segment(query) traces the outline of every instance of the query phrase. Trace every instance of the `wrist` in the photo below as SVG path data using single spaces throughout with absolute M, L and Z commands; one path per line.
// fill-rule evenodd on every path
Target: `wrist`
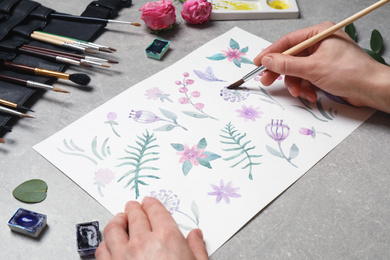
M 369 77 L 368 81 L 363 93 L 363 103 L 370 107 L 389 113 L 390 113 L 390 67 L 379 63 L 375 65 L 372 71 L 372 76 Z

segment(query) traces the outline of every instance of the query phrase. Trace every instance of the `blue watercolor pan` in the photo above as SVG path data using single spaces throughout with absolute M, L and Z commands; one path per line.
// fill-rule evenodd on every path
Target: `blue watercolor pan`
M 167 51 L 169 49 L 170 41 L 162 39 L 157 38 L 148 46 L 149 47 L 145 50 L 148 57 L 151 58 L 155 59 L 160 60 Z
M 86 256 L 93 255 L 98 247 L 100 243 L 101 240 L 99 228 L 99 222 L 97 221 L 92 221 L 94 222 L 82 223 L 76 225 L 77 243 L 77 250 L 80 256 Z
M 34 237 L 38 237 L 41 232 L 45 227 L 47 222 L 47 216 L 42 214 L 27 210 L 22 208 L 18 208 L 17 210 L 8 222 L 8 225 L 11 230 L 17 232 L 30 236 Z

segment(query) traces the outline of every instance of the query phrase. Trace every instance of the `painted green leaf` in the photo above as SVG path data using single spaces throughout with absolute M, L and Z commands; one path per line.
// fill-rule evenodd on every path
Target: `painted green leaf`
M 231 48 L 231 49 L 235 50 L 236 49 L 240 49 L 240 47 L 238 43 L 238 42 L 233 39 L 231 39 L 229 44 Z
M 154 129 L 154 131 L 170 131 L 176 127 L 176 126 L 171 124 L 167 124 L 167 125 L 162 126 L 158 128 Z
M 349 25 L 345 27 L 345 31 L 356 43 L 357 41 L 357 34 L 356 29 L 353 23 L 349 24 Z
M 267 151 L 273 155 L 278 157 L 283 158 L 282 154 L 273 148 L 267 145 L 266 146 Z
M 221 156 L 217 154 L 207 151 L 204 151 L 203 154 L 207 155 L 207 159 L 210 161 L 212 161 L 216 159 L 221 158 Z
M 175 123 L 177 119 L 177 115 L 170 111 L 166 110 L 160 108 L 161 113 L 166 117 L 174 121 Z
M 188 160 L 184 162 L 182 166 L 182 170 L 184 175 L 187 176 L 189 172 L 192 168 L 193 167 L 192 163 Z
M 206 58 L 209 58 L 207 59 L 218 61 L 223 60 L 227 58 L 227 56 L 223 56 L 226 54 L 220 53 L 218 54 L 216 54 Z
M 188 116 L 190 116 L 196 118 L 202 119 L 203 118 L 207 118 L 207 116 L 202 114 L 189 111 L 183 111 L 181 112 Z
M 193 201 L 192 204 L 191 208 L 192 212 L 194 215 L 196 220 L 196 224 L 199 224 L 199 208 L 197 204 L 196 205 L 195 201 Z
M 202 149 L 207 147 L 207 142 L 205 138 L 203 138 L 198 142 L 197 147 L 198 149 Z
M 233 63 L 240 68 L 241 68 L 241 60 L 235 59 L 233 59 Z
M 175 150 L 179 151 L 183 151 L 184 149 L 184 145 L 183 144 L 175 143 L 171 143 L 171 145 Z
M 252 64 L 253 64 L 253 61 L 245 57 L 241 57 L 241 63 Z
M 13 196 L 17 199 L 23 202 L 30 203 L 37 203 L 42 201 L 46 198 L 48 186 L 47 185 L 43 180 L 35 179 L 33 179 L 28 181 L 24 182 L 18 186 L 13 190 Z
M 207 161 L 207 158 L 203 159 L 204 158 L 198 158 L 196 159 L 199 163 L 199 164 L 210 169 L 212 168 L 210 163 L 208 159 Z
M 374 29 L 372 32 L 370 40 L 370 45 L 371 49 L 374 53 L 379 54 L 381 51 L 383 47 L 383 40 L 382 36 L 378 30 Z
M 244 47 L 246 48 L 241 48 L 243 49 L 239 50 L 240 53 L 244 53 L 248 52 L 249 48 L 250 47 Z
M 290 152 L 289 159 L 293 159 L 297 157 L 299 154 L 299 148 L 294 144 L 293 144 L 290 149 Z

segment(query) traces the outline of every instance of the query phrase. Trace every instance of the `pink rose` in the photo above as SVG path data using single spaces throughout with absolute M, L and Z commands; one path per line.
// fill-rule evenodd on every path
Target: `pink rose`
M 181 14 L 184 20 L 189 23 L 192 24 L 200 24 L 208 22 L 211 14 L 212 7 L 211 3 L 206 0 L 187 0 L 183 5 L 183 10 L 182 8 Z
M 148 2 L 141 7 L 138 11 L 142 11 L 142 15 L 141 18 L 150 29 L 155 30 L 160 30 L 168 28 L 174 24 L 176 20 L 175 7 L 173 6 L 171 1 L 167 0 L 161 0 L 163 1 Z

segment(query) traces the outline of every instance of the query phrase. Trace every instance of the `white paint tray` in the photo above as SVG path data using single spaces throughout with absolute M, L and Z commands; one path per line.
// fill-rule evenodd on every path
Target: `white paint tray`
M 293 19 L 299 17 L 299 11 L 298 6 L 295 0 L 283 0 L 285 1 L 270 0 L 209 0 L 213 7 L 210 18 L 212 20 L 230 20 L 253 19 Z M 279 9 L 284 7 L 286 9 Z M 279 5 L 280 2 L 283 5 Z M 290 6 L 287 9 L 286 6 Z M 275 6 L 276 8 L 270 7 Z

